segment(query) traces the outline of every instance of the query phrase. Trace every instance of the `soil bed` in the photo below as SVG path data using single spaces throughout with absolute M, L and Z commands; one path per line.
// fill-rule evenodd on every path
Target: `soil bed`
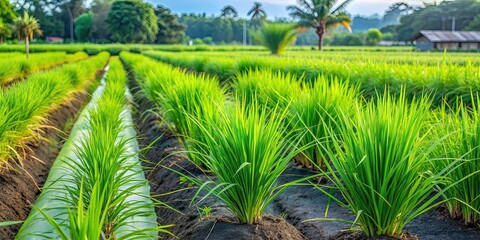
M 275 213 L 286 215 L 286 220 L 296 227 L 304 235 L 309 239 L 333 239 L 341 231 L 349 228 L 350 224 L 331 221 L 315 221 L 303 222 L 305 220 L 324 217 L 325 210 L 328 202 L 328 198 L 318 190 L 310 186 L 297 186 L 286 189 L 286 191 L 278 196 L 271 208 Z M 413 220 L 406 226 L 404 230 L 413 236 L 423 240 L 480 240 L 480 229 L 467 227 L 457 220 L 453 220 L 446 216 L 444 212 L 438 208 L 430 211 Z M 328 213 L 329 218 L 347 219 L 353 221 L 355 217 L 345 209 L 341 207 L 336 203 L 332 201 Z M 291 167 L 286 171 L 285 175 L 281 177 L 281 182 L 291 181 L 300 177 L 310 175 L 312 172 L 308 170 L 295 167 Z M 352 235 L 348 238 L 347 235 L 340 235 L 343 237 L 338 239 L 366 239 L 366 238 L 357 238 Z M 337 192 L 336 197 L 341 197 Z
M 176 224 L 169 230 L 177 236 L 161 235 L 167 239 L 303 239 L 344 239 L 361 240 L 365 239 L 386 240 L 400 239 L 411 240 L 415 239 L 430 240 L 480 240 L 480 229 L 465 227 L 459 221 L 450 219 L 437 209 L 432 210 L 412 221 L 405 227 L 405 232 L 401 238 L 382 237 L 368 238 L 359 232 L 350 231 L 344 232 L 351 224 L 333 221 L 303 221 L 311 219 L 324 217 L 325 210 L 329 201 L 326 196 L 312 186 L 300 186 L 290 187 L 283 193 L 268 207 L 267 212 L 279 216 L 285 216 L 285 219 L 268 215 L 264 216 L 264 222 L 253 226 L 244 225 L 236 223 L 232 213 L 224 206 L 210 196 L 198 206 L 191 204 L 191 200 L 197 190 L 181 183 L 179 176 L 166 168 L 171 168 L 184 173 L 190 173 L 200 177 L 204 174 L 192 165 L 185 159 L 174 154 L 182 149 L 177 139 L 161 121 L 159 117 L 152 114 L 147 115 L 143 114 L 153 109 L 153 105 L 140 95 L 137 86 L 131 78 L 130 83 L 138 109 L 134 116 L 139 134 L 139 142 L 141 147 L 151 146 L 150 150 L 144 156 L 148 161 L 143 165 L 151 169 L 147 174 L 147 178 L 150 182 L 153 193 L 159 195 L 158 199 L 176 209 L 181 213 L 163 207 L 157 208 L 158 221 L 160 225 Z M 280 184 L 313 174 L 311 170 L 291 166 L 280 179 Z M 328 217 L 354 221 L 354 215 L 331 200 Z M 213 208 L 209 217 L 202 217 L 202 208 L 206 206 Z M 332 193 L 337 197 L 341 198 L 340 193 Z M 174 191 L 178 191 L 172 194 L 167 194 Z
M 25 155 L 22 161 L 23 166 L 17 165 L 14 170 L 0 176 L 0 222 L 9 221 L 25 220 L 29 213 L 33 204 L 40 193 L 40 189 L 45 182 L 52 164 L 66 139 L 75 119 L 77 118 L 81 108 L 89 101 L 89 95 L 85 92 L 76 92 L 68 102 L 63 103 L 56 109 L 51 111 L 45 123 L 48 127 L 43 128 L 41 135 L 44 139 L 35 141 L 28 143 Z M 0 227 L 0 239 L 13 239 L 20 227 L 20 224 L 8 227 Z
M 165 125 L 162 125 L 158 117 L 152 114 L 145 116 L 140 115 L 153 107 L 146 99 L 140 96 L 138 89 L 134 85 L 132 89 L 139 109 L 134 115 L 139 133 L 139 143 L 142 148 L 154 143 L 144 156 L 149 161 L 143 164 L 151 170 L 147 172 L 147 178 L 150 182 L 152 193 L 158 195 L 157 199 L 167 204 L 177 211 L 163 207 L 157 207 L 158 223 L 164 225 L 175 224 L 169 230 L 176 236 L 161 235 L 162 239 L 193 239 L 197 240 L 212 239 L 284 239 L 299 240 L 304 239 L 300 232 L 280 217 L 269 215 L 265 215 L 260 223 L 253 225 L 239 224 L 230 211 L 215 198 L 210 197 L 203 201 L 200 206 L 190 203 L 197 189 L 180 183 L 179 175 L 166 168 L 171 168 L 184 173 L 188 173 L 198 176 L 205 176 L 203 172 L 199 170 L 183 157 L 173 153 L 182 149 L 177 137 L 172 134 Z M 203 216 L 201 208 L 210 206 L 213 211 L 207 216 Z

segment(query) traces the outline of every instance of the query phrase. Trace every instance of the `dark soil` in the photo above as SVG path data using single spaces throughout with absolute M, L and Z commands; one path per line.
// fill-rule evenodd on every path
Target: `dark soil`
M 343 231 L 328 239 L 331 240 L 418 240 L 419 238 L 415 236 L 410 235 L 409 233 L 405 233 L 398 237 L 385 236 L 371 237 L 370 238 L 366 236 L 360 231 Z
M 146 167 L 152 169 L 147 173 L 147 177 L 150 182 L 152 192 L 157 195 L 157 199 L 167 204 L 175 210 L 164 207 L 156 208 L 159 225 L 175 224 L 168 230 L 176 236 L 161 234 L 162 239 L 193 239 L 197 240 L 212 239 L 222 240 L 227 239 L 286 239 L 299 240 L 304 239 L 300 232 L 280 217 L 265 215 L 260 223 L 252 225 L 241 224 L 234 218 L 234 214 L 213 197 L 209 197 L 199 206 L 190 203 L 196 192 L 196 189 L 180 183 L 179 175 L 168 168 L 198 176 L 204 176 L 203 172 L 199 170 L 180 155 L 175 153 L 182 149 L 177 137 L 172 134 L 165 125 L 161 124 L 159 117 L 152 114 L 145 116 L 138 114 L 146 112 L 153 107 L 145 98 L 141 97 L 134 87 L 132 91 L 135 96 L 136 102 L 140 110 L 134 114 L 138 128 L 140 147 L 145 147 L 154 142 L 153 146 L 145 153 L 145 159 L 151 161 L 143 163 Z M 213 208 L 209 216 L 203 216 L 201 208 L 206 207 Z
M 286 220 L 296 227 L 307 239 L 363 239 L 361 238 L 347 238 L 343 235 L 336 235 L 341 231 L 349 228 L 350 224 L 333 221 L 303 221 L 316 218 L 323 218 L 328 201 L 328 198 L 318 190 L 311 186 L 297 186 L 288 188 L 285 192 L 278 196 L 271 208 L 273 213 L 286 215 Z M 409 223 L 404 230 L 412 235 L 422 240 L 480 240 L 480 229 L 464 226 L 460 220 L 453 220 L 446 216 L 441 207 L 430 211 L 420 216 Z M 355 217 L 354 215 L 334 202 L 331 202 L 328 212 L 328 218 L 344 219 L 353 221 Z M 309 170 L 293 167 L 287 170 L 280 180 L 282 182 L 291 181 L 313 173 Z M 341 195 L 334 193 L 335 196 L 341 199 Z
M 27 149 L 22 161 L 22 165 L 15 166 L 14 170 L 0 176 L 0 222 L 9 221 L 25 220 L 29 213 L 33 204 L 40 193 L 40 189 L 45 182 L 52 164 L 56 158 L 73 124 L 72 124 L 78 115 L 80 109 L 88 102 L 89 98 L 88 93 L 84 92 L 76 92 L 68 102 L 63 103 L 57 108 L 50 112 L 45 123 L 46 127 L 41 130 L 41 135 L 44 139 L 31 142 L 27 144 Z M 13 239 L 20 227 L 20 224 L 8 227 L 0 227 L 0 239 L 4 240 Z
M 291 229 L 291 225 L 285 223 L 284 218 L 265 216 L 264 220 L 271 222 L 279 221 L 276 226 L 269 226 L 264 222 L 254 226 L 238 224 L 229 210 L 214 199 L 208 198 L 198 206 L 191 204 L 191 199 L 197 190 L 185 184 L 181 184 L 179 176 L 165 168 L 171 168 L 181 172 L 200 176 L 204 174 L 179 155 L 175 155 L 181 148 L 177 139 L 161 121 L 158 116 L 134 114 L 140 135 L 139 139 L 140 145 L 144 147 L 155 142 L 145 156 L 150 162 L 144 165 L 152 169 L 147 176 L 149 180 L 154 194 L 162 195 L 156 198 L 168 204 L 179 211 L 179 213 L 165 207 L 157 208 L 158 220 L 160 225 L 176 224 L 169 229 L 180 239 L 293 239 L 301 238 L 310 239 L 341 239 L 358 240 L 369 239 L 357 231 L 347 231 L 351 224 L 334 221 L 304 221 L 316 218 L 324 218 L 325 211 L 329 202 L 328 217 L 354 221 L 354 215 L 334 202 L 312 186 L 300 186 L 290 187 L 273 202 L 266 211 L 275 215 L 284 216 L 287 222 L 293 225 L 302 235 Z M 389 240 L 400 239 L 411 240 L 415 239 L 430 240 L 480 240 L 480 229 L 466 227 L 457 220 L 447 219 L 442 211 L 435 209 L 422 215 L 408 224 L 405 229 L 405 233 L 399 238 L 387 237 L 383 236 L 370 239 L 379 240 Z M 292 181 L 313 174 L 311 170 L 291 166 L 280 179 L 280 183 Z M 135 90 L 135 84 L 131 82 L 133 86 L 139 108 L 139 113 L 144 113 L 153 108 L 152 104 L 138 94 Z M 202 218 L 200 209 L 206 206 L 212 208 L 211 217 Z M 276 235 L 265 234 L 261 229 L 265 229 Z M 341 194 L 333 192 L 335 196 L 341 199 Z M 172 239 L 170 235 L 161 235 L 167 239 Z M 182 188 L 183 191 L 171 193 Z

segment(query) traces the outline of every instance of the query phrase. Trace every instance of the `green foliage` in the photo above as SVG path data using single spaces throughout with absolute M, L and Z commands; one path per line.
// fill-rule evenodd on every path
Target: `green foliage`
M 213 120 L 194 119 L 199 131 L 203 133 L 204 138 L 200 142 L 206 146 L 207 152 L 196 152 L 205 166 L 214 173 L 217 179 L 202 179 L 183 175 L 199 187 L 196 199 L 199 192 L 204 190 L 208 192 L 206 196 L 213 195 L 222 201 L 229 209 L 235 213 L 240 222 L 250 224 L 257 223 L 261 220 L 261 216 L 268 204 L 291 184 L 277 185 L 277 179 L 285 171 L 296 151 L 293 143 L 285 139 L 286 133 L 282 123 L 285 113 L 274 111 L 267 114 L 254 102 L 252 106 L 240 105 L 226 109 L 220 106 L 216 109 L 217 119 Z
M 342 139 L 335 142 L 335 152 L 327 152 L 332 164 L 327 164 L 329 179 L 341 193 L 344 199 L 337 199 L 330 194 L 328 189 L 317 188 L 331 197 L 344 207 L 352 211 L 356 216 L 356 222 L 368 237 L 381 235 L 392 236 L 400 236 L 405 225 L 415 218 L 442 203 L 435 200 L 441 197 L 442 192 L 434 193 L 434 189 L 440 184 L 445 183 L 441 173 L 435 174 L 424 169 L 432 160 L 428 158 L 428 147 L 423 147 L 425 137 L 421 133 L 426 114 L 431 104 L 424 98 L 411 103 L 407 102 L 404 93 L 396 101 L 389 94 L 385 94 L 376 101 L 369 103 L 364 109 L 358 104 L 353 120 L 345 119 L 346 124 L 342 129 Z M 317 141 L 322 142 L 322 138 Z
M 80 52 L 73 54 L 68 55 L 63 52 L 55 52 L 53 53 L 46 53 L 32 54 L 31 58 L 27 60 L 24 56 L 19 55 L 8 58 L 0 59 L 0 85 L 4 85 L 8 83 L 13 80 L 23 78 L 30 74 L 43 69 L 47 69 L 60 64 L 65 63 L 76 61 L 83 59 L 87 57 L 84 52 Z
M 12 33 L 9 25 L 3 22 L 3 21 L 0 17 L 0 44 L 3 44 L 4 39 L 11 37 L 11 35 Z
M 263 4 L 259 2 L 254 2 L 254 4 L 250 10 L 248 11 L 247 16 L 251 16 L 251 20 L 255 20 L 253 19 L 260 20 L 265 20 L 267 16 L 266 12 L 263 8 Z
M 383 37 L 382 34 L 379 29 L 369 29 L 366 36 L 366 40 L 367 44 L 372 45 L 376 45 L 381 41 Z
M 468 25 L 468 26 L 465 27 L 465 30 L 470 31 L 480 31 L 480 14 L 476 16 Z
M 177 22 L 177 16 L 168 9 L 160 5 L 159 4 L 155 10 L 155 13 L 158 19 L 158 26 L 159 30 L 156 39 L 156 43 L 176 44 L 180 42 L 185 36 L 184 29 L 185 31 L 186 26 Z
M 158 28 L 157 17 L 152 6 L 140 0 L 120 0 L 112 3 L 112 6 L 108 14 L 106 21 L 108 31 L 113 40 L 123 43 L 138 43 L 153 42 L 155 39 L 159 29 Z
M 16 36 L 22 39 L 26 39 L 31 40 L 33 39 L 34 34 L 41 35 L 42 35 L 42 32 L 38 23 L 38 20 L 33 17 L 32 17 L 27 13 L 25 12 L 23 16 L 24 17 L 18 17 L 13 20 L 12 28 L 14 31 Z
M 462 105 L 457 110 L 453 111 L 444 106 L 434 114 L 435 118 L 434 132 L 431 139 L 443 139 L 436 149 L 434 156 L 440 159 L 432 163 L 435 172 L 440 172 L 444 168 L 452 164 L 456 164 L 455 169 L 446 175 L 448 181 L 440 188 L 448 188 L 444 194 L 444 198 L 450 214 L 454 219 L 462 218 L 467 225 L 474 226 L 480 224 L 480 184 L 480 148 L 480 100 L 478 96 L 473 101 L 473 107 L 469 108 Z
M 319 42 L 318 46 L 321 51 L 323 44 L 323 40 L 327 31 L 336 27 L 341 24 L 350 30 L 350 26 L 351 20 L 348 15 L 344 12 L 346 7 L 352 0 L 326 0 L 322 1 L 308 0 L 297 0 L 298 6 L 290 6 L 287 8 L 291 16 L 299 20 L 298 25 L 303 27 L 314 28 L 319 38 Z
M 0 21 L 8 22 L 9 20 L 13 20 L 16 16 L 17 15 L 14 10 L 9 0 L 0 0 Z
M 281 23 L 274 24 L 264 23 L 260 31 L 256 32 L 252 34 L 256 41 L 260 42 L 263 45 L 273 54 L 276 55 L 280 54 L 285 51 L 288 46 L 292 45 L 295 41 L 298 33 L 296 29 L 294 24 L 279 24 Z
M 14 159 L 20 160 L 21 154 L 26 146 L 28 140 L 34 139 L 38 137 L 38 131 L 41 127 L 44 119 L 50 110 L 55 108 L 68 98 L 72 91 L 83 89 L 84 86 L 95 77 L 95 73 L 103 67 L 109 55 L 104 53 L 96 57 L 60 67 L 51 71 L 42 72 L 29 76 L 27 80 L 20 82 L 0 91 L 0 131 L 0 171 L 3 172 L 9 169 Z
M 85 13 L 79 16 L 79 17 L 75 19 L 75 33 L 78 41 L 84 42 L 88 42 L 91 36 L 91 31 L 92 29 L 94 16 L 92 12 L 88 12 L 90 13 Z
M 457 30 L 464 30 L 480 12 L 480 3 L 475 0 L 462 0 L 458 1 L 442 1 L 437 4 L 426 4 L 422 7 L 416 9 L 412 14 L 402 17 L 400 24 L 396 29 L 399 41 L 408 41 L 413 35 L 421 30 L 443 30 L 452 31 L 452 17 L 456 17 L 455 25 Z
M 290 130 L 299 136 L 301 146 L 308 146 L 314 144 L 306 149 L 297 157 L 297 161 L 302 165 L 306 167 L 312 167 L 312 165 L 321 170 L 326 170 L 326 162 L 330 160 L 325 158 L 325 151 L 332 152 L 336 151 L 334 143 L 335 139 L 342 139 L 342 128 L 346 125 L 345 121 L 350 121 L 353 111 L 358 100 L 358 89 L 351 88 L 348 83 L 339 81 L 338 79 L 327 79 L 323 77 L 318 77 L 313 87 L 304 89 L 292 102 L 289 107 Z M 315 139 L 320 139 L 321 142 L 316 142 Z
M 238 11 L 231 5 L 227 5 L 221 9 L 221 14 L 220 16 L 224 18 L 234 18 L 238 17 Z

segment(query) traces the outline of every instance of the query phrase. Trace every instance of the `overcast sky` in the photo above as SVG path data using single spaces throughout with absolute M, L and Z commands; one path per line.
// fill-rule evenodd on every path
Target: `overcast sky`
M 147 0 L 154 4 L 161 4 L 169 8 L 176 13 L 204 13 L 218 15 L 223 6 L 228 5 L 233 5 L 240 14 L 241 17 L 244 17 L 253 4 L 254 0 Z M 376 13 L 383 15 L 388 6 L 396 2 L 402 1 L 414 5 L 420 5 L 424 0 L 354 0 L 347 8 L 348 12 L 354 15 L 360 14 L 361 15 L 369 16 Z M 289 15 L 285 8 L 289 5 L 295 4 L 295 0 L 257 0 L 258 2 L 262 2 L 269 18 L 272 19 L 275 17 L 285 17 Z

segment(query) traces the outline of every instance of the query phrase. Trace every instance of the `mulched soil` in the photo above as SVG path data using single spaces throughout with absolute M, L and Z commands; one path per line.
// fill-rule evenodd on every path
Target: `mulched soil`
M 29 213 L 33 204 L 40 193 L 41 188 L 45 182 L 52 164 L 56 158 L 73 124 L 81 109 L 88 101 L 90 97 L 87 92 L 76 92 L 71 99 L 71 100 L 62 104 L 56 109 L 50 112 L 45 125 L 49 126 L 42 129 L 41 135 L 44 139 L 35 141 L 28 143 L 28 148 L 22 162 L 23 166 L 17 165 L 14 170 L 0 176 L 0 222 L 9 221 L 25 220 Z M 4 240 L 13 239 L 21 225 L 7 227 L 0 227 L 0 239 Z

